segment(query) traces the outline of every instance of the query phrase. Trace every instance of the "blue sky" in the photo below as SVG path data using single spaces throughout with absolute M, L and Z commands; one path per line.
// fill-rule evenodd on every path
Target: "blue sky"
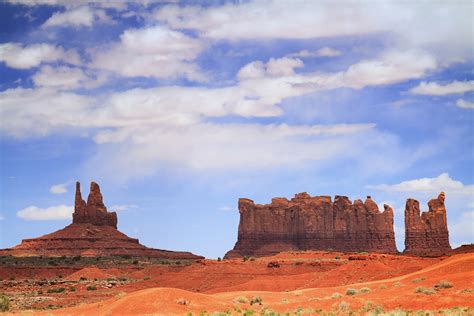
M 100 183 L 108 209 L 119 211 L 119 229 L 148 246 L 163 249 L 186 250 L 209 257 L 222 256 L 236 241 L 238 220 L 237 199 L 244 196 L 265 204 L 274 196 L 290 197 L 305 190 L 312 195 L 348 195 L 352 200 L 370 195 L 380 204 L 389 203 L 395 210 L 395 226 L 398 250 L 403 250 L 403 211 L 406 198 L 417 198 L 426 210 L 426 201 L 445 190 L 451 245 L 474 242 L 474 128 L 473 124 L 474 92 L 472 1 L 399 3 L 387 1 L 371 2 L 278 1 L 199 4 L 183 2 L 171 4 L 127 2 L 10 1 L 0 2 L 0 157 L 1 161 L 0 248 L 12 247 L 24 238 L 35 237 L 63 227 L 71 221 L 74 181 L 81 181 L 85 195 L 92 180 Z

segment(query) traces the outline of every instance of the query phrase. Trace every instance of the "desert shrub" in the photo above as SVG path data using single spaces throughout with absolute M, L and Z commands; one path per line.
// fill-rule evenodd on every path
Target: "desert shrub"
M 399 282 L 394 283 L 392 286 L 395 287 L 403 286 L 403 283 Z
M 336 256 L 335 259 L 339 259 L 338 260 L 342 258 L 340 256 Z
M 75 292 L 76 290 L 76 288 L 71 286 L 70 288 L 69 286 L 69 291 L 71 292 Z
M 349 303 L 348 303 L 344 301 L 343 301 L 339 303 L 338 303 L 336 308 L 338 312 L 340 312 L 344 313 L 349 311 Z
M 422 294 L 430 295 L 436 293 L 436 291 L 435 290 L 431 288 L 422 287 L 418 287 L 415 289 L 415 293 L 424 293 Z
M 360 310 L 364 312 L 367 312 L 371 310 L 373 306 L 373 302 L 371 301 L 367 301 L 361 308 Z
M 343 295 L 337 292 L 336 292 L 332 294 L 331 297 L 331 298 L 335 299 L 343 297 L 341 296 Z
M 149 280 L 152 278 L 150 276 L 146 276 L 142 279 L 145 280 Z
M 357 290 L 352 288 L 348 288 L 346 291 L 346 295 L 355 295 L 359 292 Z
M 255 296 L 257 297 L 253 297 L 250 301 L 250 305 L 252 305 L 257 304 L 262 305 L 263 300 L 262 299 L 260 296 Z
M 138 265 L 139 261 L 137 260 L 133 260 L 133 262 L 131 262 L 135 265 Z
M 387 289 L 387 285 L 383 284 L 379 286 L 379 289 Z
M 90 285 L 86 287 L 87 291 L 93 291 L 97 290 L 97 287 L 94 285 Z
M 423 281 L 427 278 L 423 277 L 419 277 L 421 278 L 416 278 L 411 281 L 413 283 L 418 283 Z
M 87 279 L 87 278 L 82 276 L 78 279 L 81 281 L 86 281 Z
M 80 261 L 81 260 L 81 256 L 79 255 L 77 256 L 75 256 L 71 259 L 74 261 Z
M 282 301 L 282 303 L 287 304 L 289 303 L 289 300 L 287 298 L 283 298 Z
M 124 282 L 128 280 L 126 277 L 120 277 L 119 280 L 120 281 Z
M 55 288 L 49 289 L 48 288 L 47 293 L 61 293 L 65 291 L 65 288 L 61 288 L 63 287 L 59 288 Z
M 246 260 L 247 262 L 249 258 L 246 256 L 244 256 L 243 259 L 244 263 Z
M 245 297 L 239 297 L 237 298 L 233 301 L 240 303 L 247 303 L 249 302 L 247 298 Z
M 221 257 L 219 257 L 218 256 L 217 261 L 220 261 L 218 262 L 222 261 Z
M 107 282 L 112 282 L 117 280 L 114 278 L 107 278 L 107 280 L 106 278 Z
M 252 310 L 247 309 L 244 313 L 243 315 L 246 316 L 253 316 L 255 312 Z
M 124 259 L 131 259 L 131 255 L 122 255 L 121 257 Z
M 57 276 L 61 279 L 64 277 L 61 275 Z
M 436 290 L 447 288 L 452 288 L 453 286 L 451 282 L 447 281 L 441 281 L 434 285 L 434 287 Z
M 179 298 L 176 302 L 177 304 L 182 305 L 189 305 L 190 302 L 183 298 Z
M 370 288 L 366 287 L 364 287 L 360 289 L 360 293 L 369 293 L 370 292 Z
M 38 292 L 38 295 L 42 295 L 43 293 L 42 289 L 41 291 L 40 289 Z
M 3 294 L 0 294 L 0 312 L 4 312 L 9 310 L 10 308 L 10 301 L 9 297 Z

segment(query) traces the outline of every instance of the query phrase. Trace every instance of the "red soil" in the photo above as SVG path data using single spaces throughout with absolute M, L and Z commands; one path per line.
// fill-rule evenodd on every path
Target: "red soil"
M 248 291 L 252 287 L 267 287 L 267 279 L 259 280 L 259 276 L 246 291 L 228 291 L 212 294 L 195 293 L 175 288 L 152 288 L 130 293 L 121 298 L 113 298 L 102 302 L 70 308 L 45 312 L 46 314 L 67 315 L 153 314 L 158 315 L 182 315 L 188 312 L 198 313 L 205 310 L 209 312 L 232 310 L 237 306 L 243 310 L 250 308 L 258 311 L 265 307 L 278 312 L 293 312 L 300 306 L 306 309 L 312 309 L 335 310 L 342 301 L 346 302 L 351 310 L 357 310 L 370 301 L 375 305 L 382 305 L 386 311 L 398 308 L 406 310 L 436 310 L 458 306 L 474 308 L 474 293 L 462 290 L 474 288 L 474 254 L 460 254 L 426 267 L 418 271 L 387 279 L 353 284 L 313 288 L 284 292 Z M 421 286 L 430 287 L 442 280 L 447 280 L 453 284 L 452 288 L 442 289 L 431 295 L 420 293 L 415 293 L 415 289 Z M 262 297 L 262 305 L 253 305 L 236 302 L 237 298 L 245 297 L 249 299 L 256 296 Z M 363 286 L 370 288 L 370 292 L 350 296 L 344 295 L 348 287 L 360 290 Z M 366 274 L 370 274 L 370 269 L 378 269 L 379 265 L 367 266 Z M 342 293 L 342 298 L 336 298 L 331 297 L 334 292 Z M 347 275 L 339 270 L 339 279 Z M 424 278 L 421 282 L 414 283 L 413 279 Z M 417 258 L 399 257 L 408 261 Z M 363 273 L 363 269 L 351 274 Z M 301 281 L 299 277 L 295 281 L 298 285 Z M 185 306 L 177 302 L 186 302 Z M 291 282 L 292 278 L 288 278 L 287 282 Z M 295 288 L 295 284 L 287 286 Z
M 81 276 L 82 278 L 91 279 L 96 279 L 101 280 L 103 279 L 114 278 L 115 276 L 111 274 L 107 273 L 96 267 L 89 267 L 80 270 L 70 275 L 66 278 L 66 280 L 71 281 L 76 281 L 80 280 Z

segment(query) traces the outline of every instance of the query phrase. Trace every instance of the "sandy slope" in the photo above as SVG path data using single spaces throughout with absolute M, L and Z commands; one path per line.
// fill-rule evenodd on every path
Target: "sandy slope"
M 401 308 L 408 310 L 430 309 L 435 310 L 457 306 L 474 307 L 474 291 L 461 291 L 467 289 L 474 289 L 474 254 L 457 255 L 416 272 L 388 279 L 341 286 L 305 289 L 286 292 L 246 291 L 236 291 L 211 294 L 201 294 L 173 288 L 152 288 L 130 293 L 120 298 L 114 298 L 106 301 L 59 310 L 44 312 L 44 314 L 67 315 L 96 315 L 139 314 L 170 315 L 182 315 L 190 312 L 197 314 L 202 311 L 213 312 L 232 311 L 250 309 L 259 311 L 263 308 L 269 308 L 278 312 L 294 312 L 299 306 L 309 313 L 316 310 L 337 310 L 343 309 L 348 305 L 351 310 L 357 310 L 371 301 L 373 306 L 380 305 L 386 310 Z M 442 289 L 431 295 L 414 292 L 417 287 L 430 287 L 442 280 L 447 280 L 453 284 L 452 288 Z M 262 297 L 262 305 L 253 305 L 237 302 L 238 297 L 250 299 L 257 296 Z M 370 293 L 362 293 L 352 296 L 345 295 L 347 288 L 354 288 L 359 290 L 364 287 L 370 288 Z M 334 292 L 342 293 L 342 297 L 338 298 L 331 297 Z M 415 278 L 426 278 L 420 282 L 414 283 Z M 185 305 L 177 303 L 186 301 Z

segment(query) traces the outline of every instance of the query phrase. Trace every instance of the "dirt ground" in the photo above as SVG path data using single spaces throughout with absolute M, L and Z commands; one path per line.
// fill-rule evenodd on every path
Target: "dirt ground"
M 0 266 L 0 293 L 4 293 L 11 298 L 11 312 L 16 313 L 73 315 L 148 314 L 161 315 L 204 315 L 216 313 L 226 314 L 269 315 L 273 313 L 284 313 L 310 315 L 327 312 L 346 314 L 352 311 L 361 314 L 398 310 L 410 311 L 429 310 L 438 312 L 443 309 L 451 309 L 454 314 L 473 314 L 474 309 L 465 310 L 461 308 L 474 308 L 474 254 L 462 254 L 440 258 L 422 258 L 397 255 L 368 254 L 364 253 L 348 254 L 329 252 L 288 252 L 271 257 L 227 260 L 200 260 L 191 264 L 178 262 L 162 264 L 135 259 L 131 264 L 110 265 L 64 266 L 31 267 L 26 265 L 14 266 Z

